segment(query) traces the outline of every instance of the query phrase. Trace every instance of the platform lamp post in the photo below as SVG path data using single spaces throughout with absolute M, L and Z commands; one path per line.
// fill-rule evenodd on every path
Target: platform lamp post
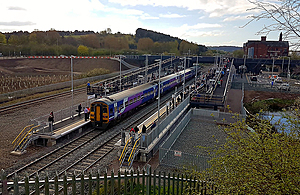
M 72 101 L 71 112 L 72 120 L 74 118 L 73 109 L 73 98 L 74 100 L 73 95 L 73 57 L 75 56 L 71 55 L 71 87 Z
M 121 63 L 122 59 L 121 54 L 119 55 L 120 63 L 120 93 L 122 91 L 121 84 L 121 67 L 122 61 Z
M 162 58 L 162 53 L 161 55 L 161 59 L 156 60 L 154 61 L 159 61 L 159 76 L 158 91 L 158 123 L 157 121 L 158 128 L 158 132 L 159 130 L 160 114 L 160 98 L 161 84 L 160 80 L 161 76 L 161 72 Z
M 289 58 L 288 65 L 288 72 L 287 77 L 289 81 L 290 79 L 290 57 L 287 58 Z
M 145 76 L 144 83 L 147 83 L 148 79 L 148 56 L 152 54 L 143 54 L 146 56 L 145 65 Z

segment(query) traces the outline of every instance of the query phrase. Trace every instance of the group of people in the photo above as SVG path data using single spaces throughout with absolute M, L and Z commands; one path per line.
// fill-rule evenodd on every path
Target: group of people
M 51 111 L 49 116 L 48 117 L 49 128 L 50 132 L 53 132 L 54 126 L 54 116 L 53 111 Z M 87 121 L 89 118 L 90 113 L 90 109 L 89 107 L 85 107 L 84 110 L 85 117 L 85 121 Z M 78 110 L 75 110 L 78 112 L 78 116 L 81 117 L 82 107 L 82 106 L 80 103 L 78 106 Z
M 87 121 L 89 118 L 90 112 L 90 108 L 89 107 L 85 107 L 84 110 L 85 117 L 85 121 Z M 78 106 L 78 110 L 76 110 L 78 113 L 79 118 L 81 115 L 82 107 L 80 103 Z

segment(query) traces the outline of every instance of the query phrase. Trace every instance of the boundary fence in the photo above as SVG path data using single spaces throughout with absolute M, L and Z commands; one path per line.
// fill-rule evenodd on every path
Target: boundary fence
M 0 188 L 3 195 L 7 195 L 12 194 L 16 195 L 23 194 L 28 195 L 33 192 L 37 195 L 42 194 L 49 195 L 50 193 L 59 194 L 59 193 L 66 194 L 93 194 L 97 195 L 104 194 L 104 195 L 111 194 L 125 194 L 129 195 L 138 194 L 148 195 L 153 194 L 171 194 L 175 195 L 182 194 L 203 194 L 203 195 L 216 193 L 216 188 L 212 181 L 200 181 L 190 175 L 176 174 L 174 173 L 166 175 L 165 173 L 159 172 L 157 175 L 155 171 L 151 173 L 151 166 L 147 171 L 143 170 L 141 174 L 139 171 L 129 173 L 125 172 L 122 176 L 120 172 L 115 176 L 113 170 L 110 176 L 106 173 L 101 177 L 99 171 L 94 177 L 91 173 L 87 176 L 81 175 L 77 177 L 73 174 L 70 178 L 64 175 L 61 179 L 56 175 L 52 180 L 47 176 L 42 181 L 37 174 L 34 180 L 30 180 L 28 176 L 21 182 L 16 174 L 14 180 L 15 181 L 7 181 L 4 171 L 2 169 Z M 13 188 L 9 193 L 8 188 Z M 43 189 L 39 188 L 43 185 Z

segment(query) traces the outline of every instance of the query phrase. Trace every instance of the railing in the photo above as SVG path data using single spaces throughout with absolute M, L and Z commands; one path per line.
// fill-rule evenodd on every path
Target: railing
M 62 192 L 64 194 L 93 194 L 97 195 L 104 194 L 104 195 L 111 194 L 125 194 L 129 195 L 138 194 L 171 194 L 175 195 L 182 194 L 203 194 L 203 195 L 216 193 L 216 188 L 212 181 L 200 181 L 189 175 L 177 174 L 166 174 L 159 171 L 157 175 L 155 170 L 152 174 L 151 167 L 146 171 L 144 169 L 141 173 L 138 171 L 129 173 L 125 172 L 122 176 L 120 172 L 115 176 L 113 170 L 109 177 L 106 172 L 102 177 L 99 172 L 95 175 L 89 174 L 86 178 L 83 174 L 78 178 L 73 174 L 70 178 L 65 175 L 61 179 L 57 174 L 54 178 L 54 180 L 50 180 L 47 173 L 45 179 L 41 180 L 37 174 L 35 180 L 30 180 L 29 176 L 25 176 L 24 182 L 20 182 L 18 177 L 16 174 L 14 181 L 7 181 L 4 171 L 1 174 L 0 192 L 4 195 L 13 194 L 23 194 L 28 195 L 35 190 L 35 195 L 44 194 L 49 195 L 50 193 L 59 194 L 61 187 L 63 187 Z M 13 192 L 8 192 L 8 188 L 13 188 Z M 39 189 L 42 184 L 45 188 L 43 190 Z
M 30 138 L 32 135 L 32 133 L 33 129 L 37 128 L 41 125 L 38 125 L 33 127 L 24 135 L 22 136 L 24 137 L 20 137 L 20 140 L 16 145 L 14 150 L 16 151 L 18 150 L 23 152 L 25 149 L 27 145 L 30 140 Z
M 148 147 L 155 139 L 159 138 L 160 133 L 162 133 L 167 126 L 170 126 L 171 122 L 177 118 L 188 108 L 190 100 L 190 96 L 188 96 L 185 100 L 178 105 L 165 119 L 160 122 L 160 124 L 157 124 L 155 128 L 154 128 L 148 133 L 143 133 L 142 136 L 143 137 L 142 142 L 142 148 L 148 148 Z
M 79 104 L 77 104 L 72 106 L 71 106 L 54 112 L 54 121 L 55 123 L 64 121 L 65 120 L 69 119 L 77 115 L 79 113 L 75 111 L 77 110 Z M 44 114 L 46 115 L 41 116 L 37 118 L 33 119 L 30 120 L 29 124 L 40 125 L 39 129 L 36 131 L 41 132 L 50 132 L 50 130 L 48 124 L 49 124 L 48 120 L 49 114 Z M 83 107 L 90 107 L 90 105 L 93 100 L 88 100 L 84 102 L 80 102 Z M 51 110 L 49 110 L 49 113 L 50 113 Z
M 29 125 L 23 128 L 23 129 L 15 139 L 12 143 L 14 148 L 17 146 L 24 135 L 23 134 L 25 130 L 26 129 L 33 126 L 35 124 L 30 124 L 32 125 Z
M 132 137 L 130 137 L 127 141 L 119 158 L 119 161 L 121 165 L 123 161 L 123 157 L 124 158 L 127 151 L 127 149 L 129 145 L 131 142 Z
M 128 159 L 128 161 L 129 167 L 132 163 L 132 161 L 135 155 L 136 151 L 139 147 L 140 145 L 140 141 L 141 137 L 139 137 L 135 142 L 134 146 L 133 146 L 132 150 Z

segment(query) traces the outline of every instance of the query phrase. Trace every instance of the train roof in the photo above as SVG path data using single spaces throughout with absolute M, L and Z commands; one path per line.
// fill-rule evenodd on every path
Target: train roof
M 157 85 L 159 81 L 157 78 L 156 80 L 155 80 L 151 82 L 134 87 L 130 89 L 125 90 L 121 92 L 101 98 L 95 101 L 100 101 L 109 104 L 116 102 L 117 102 L 131 96 Z M 171 78 L 184 73 L 181 70 L 180 72 L 166 76 L 161 78 L 161 83 L 162 83 L 167 80 L 171 79 Z M 187 72 L 190 69 L 186 69 Z

